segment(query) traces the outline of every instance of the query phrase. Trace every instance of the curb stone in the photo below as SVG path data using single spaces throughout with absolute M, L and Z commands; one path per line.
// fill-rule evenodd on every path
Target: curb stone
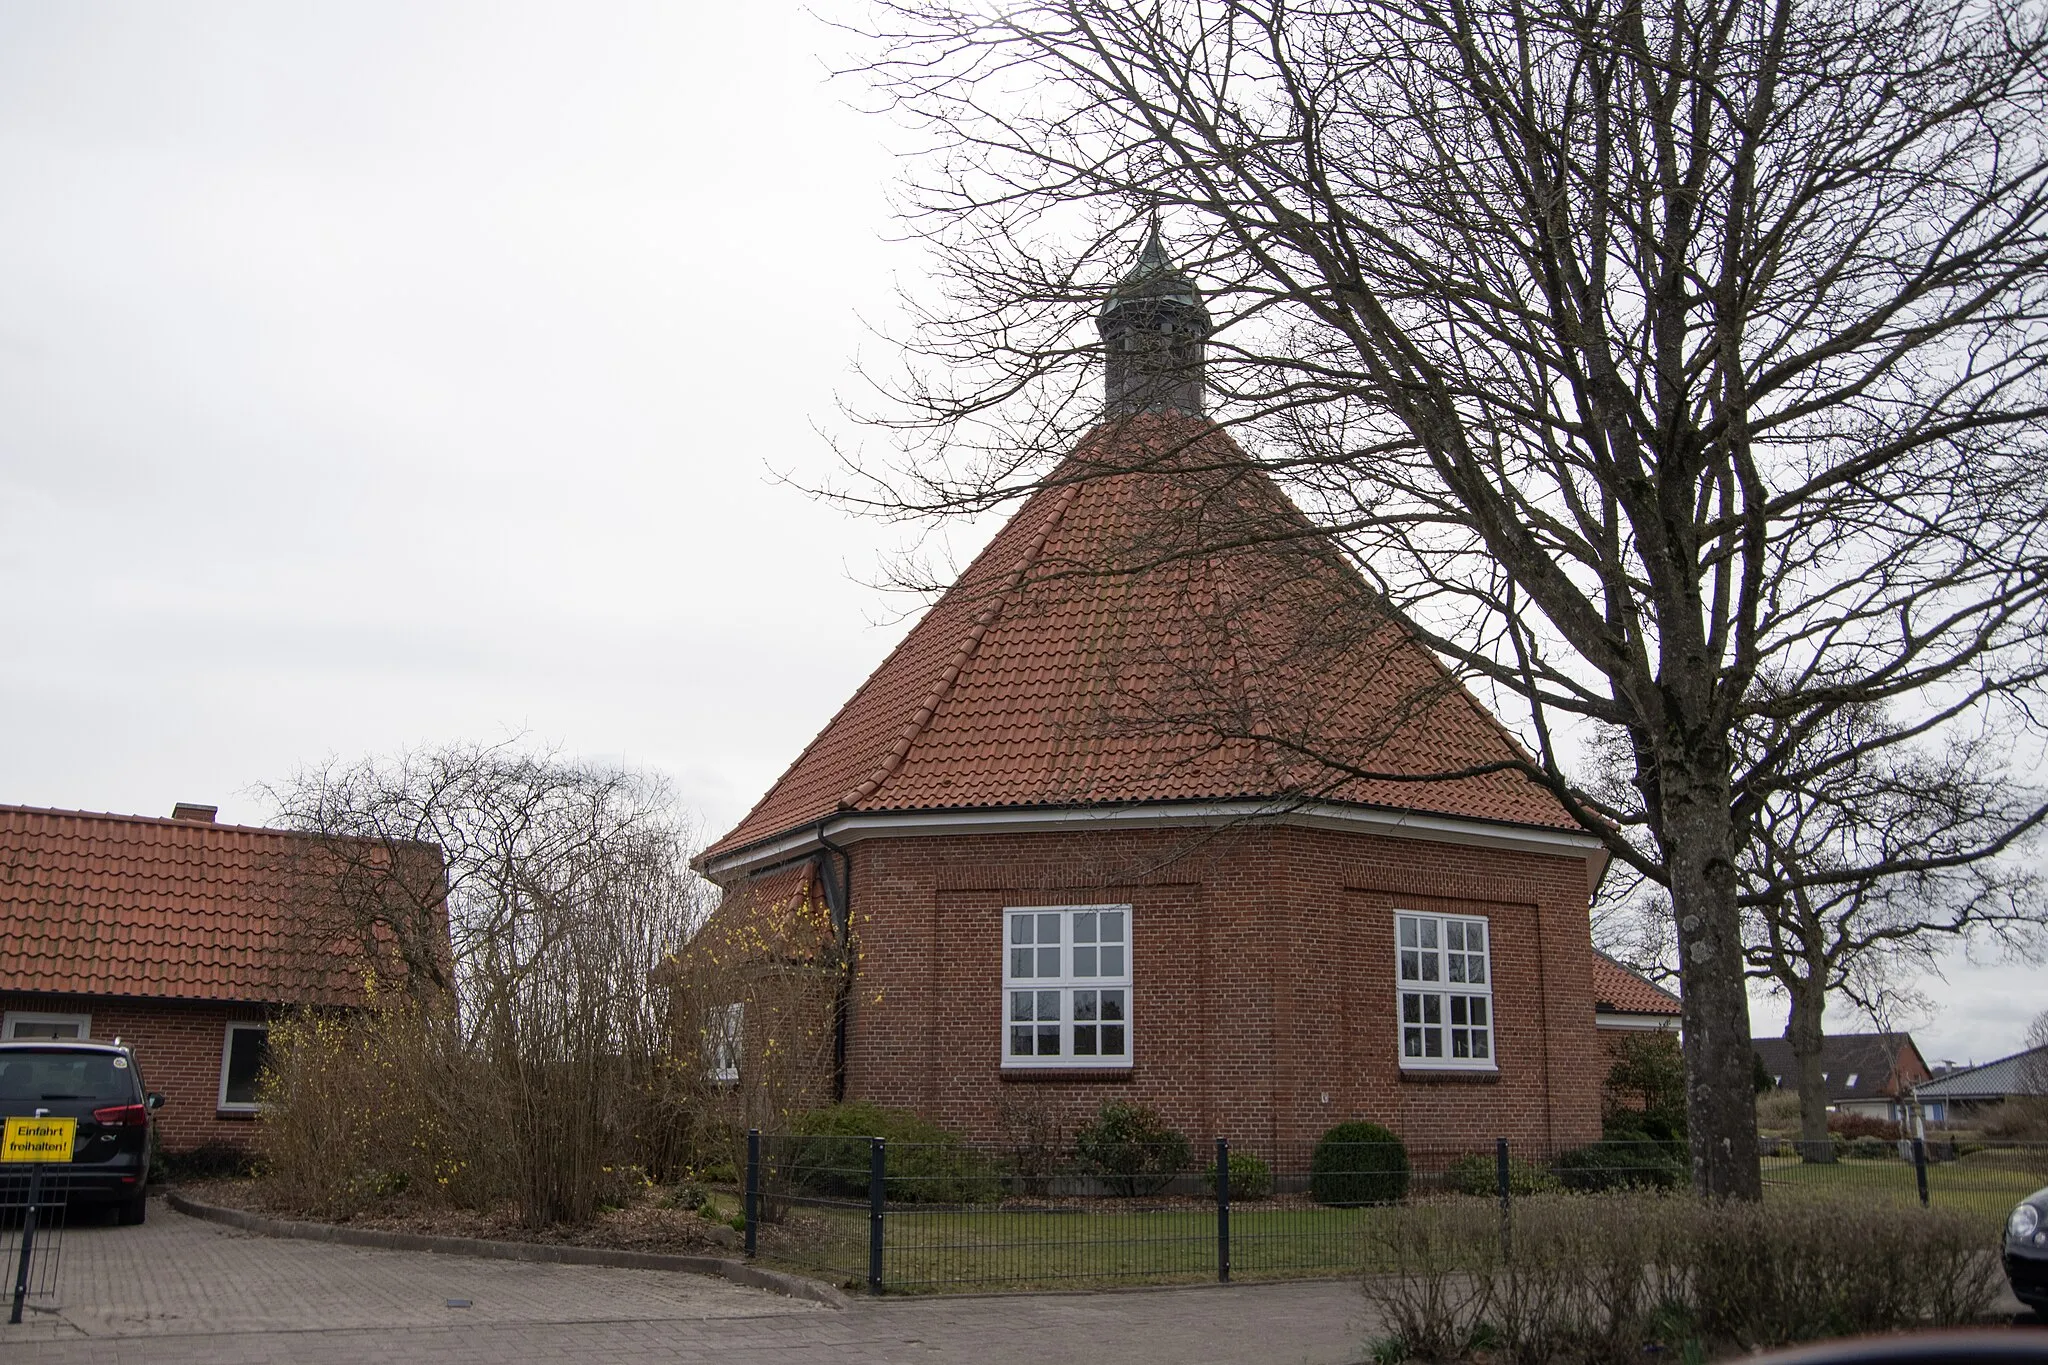
M 170 1206 L 189 1216 L 261 1235 L 382 1249 L 472 1256 L 481 1258 L 693 1273 L 722 1278 L 735 1284 L 841 1309 L 849 1305 L 844 1294 L 821 1282 L 724 1258 L 410 1233 L 274 1218 L 238 1209 L 206 1204 L 173 1189 L 166 1196 Z

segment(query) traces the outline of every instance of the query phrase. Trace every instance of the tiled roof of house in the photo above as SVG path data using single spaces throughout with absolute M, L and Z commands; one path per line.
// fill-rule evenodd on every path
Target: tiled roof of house
M 1593 954 L 1592 982 L 1595 1008 L 1598 1012 L 1671 1016 L 1680 1015 L 1681 1005 L 1678 997 L 1596 949 Z
M 309 974 L 304 940 L 295 934 L 288 886 L 295 835 L 283 831 L 191 821 L 0 805 L 0 990 L 276 1003 L 292 1002 L 347 1003 L 361 998 L 359 987 L 330 971 L 331 960 Z
M 1917 1094 L 1928 1099 L 1995 1101 L 2014 1096 L 2048 1096 L 2048 1047 L 2027 1050 L 1971 1068 L 1951 1072 L 1919 1085 Z
M 1519 754 L 1505 730 L 1387 613 L 1365 583 L 1219 428 L 1202 419 L 1158 412 L 1099 427 L 1022 507 L 741 822 L 702 856 L 713 859 L 842 811 L 908 811 L 1302 797 L 1525 825 L 1577 829 L 1556 799 L 1508 766 Z M 1345 769 L 1318 760 L 1341 754 Z
M 1829 1101 L 1882 1098 L 1904 1094 L 1916 1082 L 1929 1074 L 1910 1033 L 1900 1032 L 1830 1034 L 1823 1036 L 1821 1062 L 1825 1094 Z M 1797 1064 L 1789 1042 L 1783 1038 L 1754 1038 L 1752 1045 L 1773 1080 L 1784 1089 L 1797 1087 Z

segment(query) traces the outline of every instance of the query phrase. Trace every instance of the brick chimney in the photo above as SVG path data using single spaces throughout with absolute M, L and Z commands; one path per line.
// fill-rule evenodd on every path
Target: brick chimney
M 209 823 L 215 823 L 218 812 L 218 806 L 184 802 L 178 802 L 174 806 L 171 816 L 173 820 Z

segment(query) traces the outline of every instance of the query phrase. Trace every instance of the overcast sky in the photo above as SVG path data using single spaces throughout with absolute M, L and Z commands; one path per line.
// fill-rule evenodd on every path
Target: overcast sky
M 824 72 L 842 40 L 791 4 L 422 4 L 0 3 L 0 782 L 0 802 L 165 815 L 178 799 L 219 804 L 223 819 L 261 821 L 260 787 L 308 761 L 512 734 L 666 774 L 710 834 L 734 822 L 896 640 L 908 603 L 868 586 L 903 530 L 843 516 L 771 476 L 824 474 L 852 369 L 919 259 L 889 240 L 887 127 L 848 109 Z M 1957 966 L 1919 1036 L 1930 1055 L 1983 1059 L 2008 1051 L 2048 996 L 2027 968 Z M 1782 1010 L 1759 1006 L 1756 1032 L 1782 1028 Z

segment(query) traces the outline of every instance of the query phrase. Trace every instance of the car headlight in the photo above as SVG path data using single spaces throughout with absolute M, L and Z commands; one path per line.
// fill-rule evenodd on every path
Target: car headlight
M 2031 1203 L 2022 1203 L 2015 1208 L 2009 1217 L 2007 1225 L 2007 1234 L 2010 1239 L 2017 1241 L 2024 1241 L 2030 1238 L 2041 1225 L 2040 1211 Z

